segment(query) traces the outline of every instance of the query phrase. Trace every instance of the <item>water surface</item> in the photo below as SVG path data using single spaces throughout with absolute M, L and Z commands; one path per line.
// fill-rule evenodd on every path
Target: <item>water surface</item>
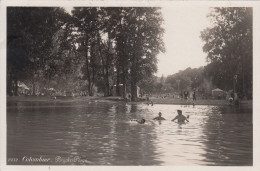
M 159 105 L 149 106 L 145 104 L 103 103 L 93 101 L 89 103 L 85 102 L 16 102 L 8 103 L 7 112 L 7 152 L 8 164 L 43 165 L 59 165 L 64 164 L 83 165 L 220 165 L 224 166 L 231 165 L 241 166 L 246 165 L 252 165 L 253 148 L 252 141 L 253 136 L 252 125 L 252 111 L 239 109 L 232 107 L 204 106 Z M 176 109 L 183 109 L 183 115 L 190 115 L 190 122 L 185 124 L 179 124 L 171 121 L 177 114 Z M 148 121 L 143 125 L 132 122 L 129 122 L 130 118 L 144 118 Z M 162 112 L 162 116 L 167 120 L 161 121 L 152 121 L 152 119 L 158 115 L 158 112 Z M 30 158 L 50 158 L 48 162 L 31 161 Z M 17 158 L 18 162 L 10 161 L 10 158 Z

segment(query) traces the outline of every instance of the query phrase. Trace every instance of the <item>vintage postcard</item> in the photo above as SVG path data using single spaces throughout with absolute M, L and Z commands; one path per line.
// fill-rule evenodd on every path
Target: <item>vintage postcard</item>
M 229 169 L 246 170 L 260 170 L 259 155 L 259 79 L 260 1 L 113 1 L 22 1 L 1 1 L 1 59 L 1 144 L 1 157 L 0 170 L 66 170 L 146 169 L 153 170 L 170 169 L 188 170 L 195 169 L 206 170 Z

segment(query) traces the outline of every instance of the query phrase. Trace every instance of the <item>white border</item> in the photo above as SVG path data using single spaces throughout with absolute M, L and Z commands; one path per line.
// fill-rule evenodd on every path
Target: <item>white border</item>
M 260 78 L 258 75 L 260 71 L 260 1 L 169 1 L 165 0 L 161 1 L 157 0 L 151 1 L 121 1 L 123 0 L 113 1 L 108 0 L 106 1 L 86 1 L 80 0 L 61 1 L 57 0 L 53 1 L 46 0 L 42 1 L 16 0 L 3 0 L 0 4 L 1 5 L 0 12 L 0 70 L 0 78 L 1 82 L 0 87 L 0 127 L 0 171 L 7 171 L 24 170 L 28 171 L 43 170 L 69 170 L 73 169 L 74 171 L 83 170 L 93 171 L 100 170 L 119 170 L 123 169 L 126 171 L 134 169 L 146 171 L 155 170 L 170 170 L 174 169 L 181 170 L 195 170 L 206 171 L 211 170 L 216 171 L 220 169 L 224 171 L 234 170 L 243 171 L 260 171 L 260 150 L 259 146 L 260 142 L 260 118 L 259 114 L 260 108 L 259 102 L 260 88 Z M 253 90 L 253 125 L 254 129 L 253 144 L 254 144 L 253 148 L 254 152 L 253 157 L 253 167 L 243 167 L 245 166 L 236 167 L 203 166 L 159 166 L 155 167 L 149 166 L 14 166 L 6 165 L 6 42 L 6 6 L 61 6 L 65 6 L 111 6 L 115 7 L 122 6 L 161 6 L 159 7 L 168 6 L 166 7 L 174 6 L 183 7 L 193 5 L 191 6 L 204 7 L 243 7 L 241 6 L 253 7 L 253 55 L 253 83 L 254 81 Z

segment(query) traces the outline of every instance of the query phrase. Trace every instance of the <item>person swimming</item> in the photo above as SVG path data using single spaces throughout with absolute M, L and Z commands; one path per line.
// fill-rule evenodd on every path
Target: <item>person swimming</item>
M 134 121 L 140 124 L 144 124 L 146 120 L 143 118 L 139 120 L 135 119 L 131 119 L 131 121 Z
M 161 118 L 162 114 L 160 111 L 158 114 L 159 116 L 154 118 L 153 120 L 164 120 L 166 119 L 162 117 Z
M 184 123 L 186 119 L 187 123 L 188 122 L 190 121 L 186 118 L 189 118 L 189 116 L 185 117 L 186 116 L 182 115 L 182 110 L 177 110 L 178 114 L 174 119 L 171 120 L 174 121 L 177 119 L 178 121 L 178 123 Z

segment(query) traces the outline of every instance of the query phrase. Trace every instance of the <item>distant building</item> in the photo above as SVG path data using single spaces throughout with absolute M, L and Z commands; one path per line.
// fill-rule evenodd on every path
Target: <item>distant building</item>
M 217 88 L 213 90 L 212 91 L 212 97 L 217 98 L 221 98 L 225 97 L 226 94 L 225 91 L 222 90 L 218 88 Z

